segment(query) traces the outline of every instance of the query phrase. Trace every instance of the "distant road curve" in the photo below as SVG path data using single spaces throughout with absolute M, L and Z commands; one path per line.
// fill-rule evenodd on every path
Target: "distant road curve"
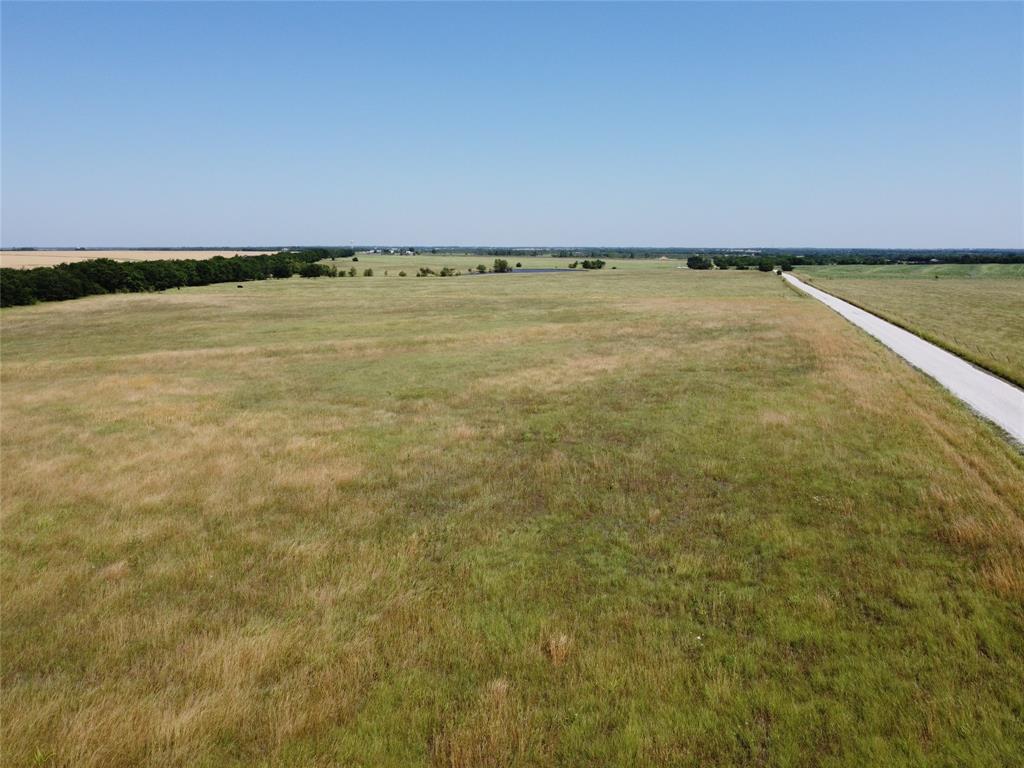
M 1024 391 L 905 330 L 849 303 L 805 283 L 790 274 L 783 273 L 782 277 L 798 289 L 819 300 L 887 346 L 914 366 L 933 378 L 978 413 L 996 424 L 1012 436 L 1019 444 L 1024 445 Z

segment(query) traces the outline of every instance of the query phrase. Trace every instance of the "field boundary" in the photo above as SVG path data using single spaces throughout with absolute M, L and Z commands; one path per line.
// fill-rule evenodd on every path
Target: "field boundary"
M 800 279 L 835 298 L 848 303 L 879 318 L 913 334 L 963 359 L 972 365 L 999 378 L 1007 383 L 1020 388 L 1024 388 L 1024 378 L 1019 378 L 1012 373 L 999 366 L 994 367 L 979 358 L 974 354 L 928 332 L 920 329 L 886 312 L 877 310 L 862 303 L 832 292 L 801 272 Z

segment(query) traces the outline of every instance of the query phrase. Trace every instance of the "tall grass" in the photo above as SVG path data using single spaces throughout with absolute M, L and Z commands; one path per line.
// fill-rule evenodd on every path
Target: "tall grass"
M 1023 750 L 1024 458 L 991 429 L 884 349 L 823 307 L 789 292 L 771 275 L 650 268 L 576 276 L 430 280 L 280 281 L 152 295 L 109 296 L 3 312 L 2 429 L 2 734 L 5 765 L 113 766 L 312 765 L 716 765 L 1011 764 Z

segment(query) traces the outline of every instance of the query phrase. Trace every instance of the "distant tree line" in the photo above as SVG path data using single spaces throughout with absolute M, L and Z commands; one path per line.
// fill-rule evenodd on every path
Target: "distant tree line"
M 650 259 L 665 258 L 687 260 L 692 257 L 705 257 L 721 268 L 757 268 L 763 259 L 781 264 L 784 260 L 792 265 L 844 264 L 951 263 L 1024 263 L 1024 250 L 934 250 L 854 249 L 823 249 L 805 248 L 789 249 L 767 248 L 743 250 L 712 248 L 627 249 L 577 248 L 524 253 L 524 255 L 547 255 L 555 258 Z
M 585 259 L 657 259 L 664 258 L 685 260 L 692 256 L 706 256 L 720 267 L 756 269 L 763 258 L 778 264 L 785 258 L 792 264 L 979 263 L 1024 263 L 1024 250 L 1014 249 L 921 249 L 917 250 L 866 248 L 688 248 L 636 248 L 583 247 L 567 248 L 527 248 L 460 246 L 410 247 L 398 249 L 404 251 L 498 257 L 550 257 L 576 260 Z M 379 246 L 359 246 L 357 250 L 373 248 L 385 252 L 390 249 Z
M 167 289 L 227 282 L 242 282 L 272 278 L 285 278 L 298 274 L 304 277 L 333 276 L 338 272 L 329 266 L 316 263 L 324 259 L 353 256 L 354 250 L 342 248 L 304 248 L 282 251 L 272 254 L 218 256 L 208 259 L 176 259 L 124 262 L 103 258 L 29 269 L 0 268 L 0 306 L 24 305 L 47 301 L 59 301 L 106 293 L 161 291 Z
M 302 247 L 304 248 L 291 249 L 289 252 L 300 255 L 306 261 L 310 260 L 315 261 L 342 258 L 352 258 L 355 254 L 354 248 L 316 247 Z
M 740 270 L 755 268 L 763 272 L 769 272 L 777 267 L 782 271 L 791 271 L 794 265 L 803 261 L 786 256 L 771 258 L 767 257 L 755 258 L 751 257 L 737 258 L 725 258 L 718 254 L 712 259 L 702 255 L 695 255 L 687 258 L 687 268 L 695 270 L 725 269 L 734 268 Z

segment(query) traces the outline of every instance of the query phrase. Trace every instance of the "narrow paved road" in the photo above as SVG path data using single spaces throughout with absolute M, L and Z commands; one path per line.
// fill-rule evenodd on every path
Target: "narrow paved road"
M 1019 443 L 1024 444 L 1024 391 L 903 329 L 849 303 L 813 287 L 788 274 L 783 274 L 783 278 L 800 290 L 819 300 L 887 346 L 914 366 L 933 378 L 978 413 L 1001 427 Z

